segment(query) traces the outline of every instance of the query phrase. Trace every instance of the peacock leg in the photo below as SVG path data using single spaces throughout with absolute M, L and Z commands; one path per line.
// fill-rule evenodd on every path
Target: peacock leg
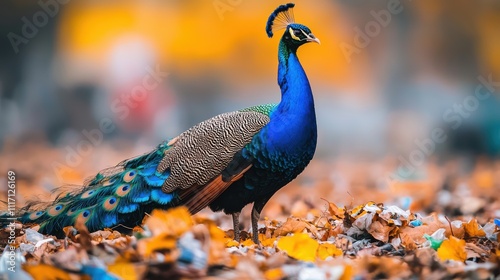
M 238 242 L 240 242 L 240 230 L 239 225 L 240 221 L 239 220 L 240 212 L 236 212 L 232 214 L 233 221 L 234 235 L 234 240 Z
M 252 239 L 254 243 L 258 245 L 259 244 L 258 233 L 258 222 L 260 218 L 260 214 L 263 208 L 267 202 L 270 198 L 271 197 L 267 197 L 265 198 L 256 200 L 253 207 L 251 221 L 252 219 Z

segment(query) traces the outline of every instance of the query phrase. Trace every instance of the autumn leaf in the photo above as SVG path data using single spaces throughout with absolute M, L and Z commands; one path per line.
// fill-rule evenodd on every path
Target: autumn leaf
M 479 224 L 478 224 L 476 219 L 472 219 L 467 223 L 464 224 L 464 228 L 466 233 L 468 237 L 484 237 L 487 235 L 486 234 Z
M 241 241 L 241 245 L 246 246 L 244 247 L 248 247 L 256 244 L 251 240 L 253 239 L 248 238 L 250 239 L 247 239 L 242 242 Z
M 307 235 L 309 234 L 301 233 L 297 233 L 291 236 L 286 236 L 279 239 L 277 246 L 280 250 L 284 251 L 291 257 L 299 260 L 306 261 L 314 261 L 316 258 L 316 252 L 319 246 L 318 242 Z
M 282 269 L 280 268 L 273 268 L 275 269 L 270 269 L 266 271 L 264 275 L 267 280 L 276 280 L 283 279 L 285 275 L 284 274 Z
M 124 261 L 118 261 L 108 266 L 108 272 L 109 272 L 119 277 L 124 280 L 131 280 L 144 278 L 142 277 L 143 271 L 139 272 L 137 268 L 132 263 Z
M 335 219 L 343 220 L 345 218 L 344 209 L 342 208 L 340 208 L 335 204 L 331 202 L 329 202 L 329 206 L 328 209 L 330 216 L 331 216 Z
M 176 248 L 177 238 L 174 237 L 166 233 L 150 238 L 145 239 L 141 239 L 138 245 L 138 250 L 143 256 L 149 257 L 153 252 L 162 251 L 168 250 L 169 251 Z
M 38 265 L 27 265 L 23 266 L 23 268 L 26 272 L 32 276 L 34 280 L 48 280 L 52 279 L 65 280 L 70 280 L 71 278 L 69 274 L 63 270 L 56 268 L 56 267 L 45 264 L 40 264 Z
M 150 217 L 146 220 L 145 224 L 154 235 L 158 235 L 165 234 L 178 237 L 191 228 L 194 225 L 191 215 L 186 207 L 176 207 L 178 208 L 169 209 L 168 211 L 160 210 L 153 210 Z
M 324 243 L 320 244 L 317 250 L 317 255 L 320 259 L 324 260 L 328 257 L 331 256 L 335 257 L 336 256 L 341 256 L 343 253 L 341 249 L 337 248 L 334 244 L 327 243 Z
M 273 235 L 276 237 L 279 236 L 284 236 L 290 233 L 294 233 L 303 231 L 308 225 L 306 222 L 298 218 L 293 217 L 289 217 L 283 225 L 277 229 L 275 231 Z
M 260 242 L 261 240 L 261 245 L 267 247 L 272 247 L 274 243 L 276 240 L 276 238 L 275 237 L 269 238 L 265 238 L 263 235 L 261 239 Z
M 230 248 L 228 247 L 235 247 L 239 246 L 239 242 L 238 242 L 231 238 L 226 238 L 226 239 L 225 243 L 226 247 Z
M 453 236 L 450 236 L 450 239 L 443 241 L 443 242 L 437 251 L 437 254 L 440 259 L 444 261 L 449 260 L 454 260 L 463 262 L 466 260 L 467 256 L 465 249 L 465 244 L 466 244 L 465 240 L 459 239 Z
M 379 221 L 375 221 L 370 224 L 370 225 L 367 231 L 376 239 L 384 242 L 388 242 L 389 238 L 389 234 L 393 227 L 386 225 L 386 222 L 382 223 Z

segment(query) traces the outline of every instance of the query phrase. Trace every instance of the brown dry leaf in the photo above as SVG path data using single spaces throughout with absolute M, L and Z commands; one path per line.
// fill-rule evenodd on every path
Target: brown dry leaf
M 283 225 L 275 230 L 273 236 L 274 237 L 280 236 L 284 236 L 290 233 L 302 232 L 304 229 L 309 227 L 308 223 L 298 218 L 293 217 L 289 217 Z
M 299 260 L 306 261 L 314 261 L 316 258 L 316 253 L 319 246 L 318 242 L 310 237 L 308 234 L 302 233 L 297 233 L 291 236 L 281 237 L 278 241 L 277 247 L 281 250 L 286 252 L 289 256 Z
M 194 225 L 193 220 L 189 211 L 186 207 L 177 207 L 166 211 L 157 209 L 153 210 L 150 216 L 146 220 L 145 224 L 149 229 L 153 235 L 158 235 L 165 234 L 178 237 L 190 229 Z
M 41 264 L 37 265 L 24 265 L 23 268 L 26 272 L 32 276 L 34 280 L 48 280 L 52 279 L 63 280 L 70 280 L 72 279 L 70 275 L 66 272 L 53 266 L 48 265 L 44 264 Z
M 330 216 L 334 218 L 334 219 L 343 220 L 345 217 L 345 210 L 342 208 L 340 208 L 335 204 L 331 202 L 329 202 L 329 206 L 328 209 Z
M 75 227 L 78 231 L 80 233 L 76 236 L 83 249 L 87 250 L 88 251 L 92 249 L 92 238 L 85 224 L 85 222 L 83 216 L 80 216 L 80 217 L 76 219 L 75 226 Z
M 487 251 L 472 243 L 466 243 L 465 247 L 467 254 L 467 259 L 474 258 L 474 257 L 478 258 L 482 258 L 489 255 L 489 254 Z
M 454 260 L 463 262 L 467 259 L 467 254 L 465 248 L 466 242 L 453 236 L 450 236 L 450 239 L 443 241 L 443 242 L 437 251 L 437 254 L 440 259 L 444 261 L 449 260 Z
M 402 232 L 403 233 L 400 233 L 401 244 L 406 250 L 411 251 L 417 249 L 417 245 L 416 245 L 414 240 L 406 233 Z
M 328 257 L 332 256 L 333 257 L 340 256 L 344 253 L 342 251 L 333 244 L 327 243 L 324 243 L 320 244 L 317 250 L 317 255 L 321 260 L 325 260 Z
M 464 224 L 465 233 L 467 234 L 467 237 L 484 237 L 487 235 L 486 234 L 480 225 L 478 224 L 476 219 L 471 219 L 469 222 Z
M 385 222 L 383 223 L 377 220 L 377 221 L 372 222 L 367 231 L 376 239 L 384 242 L 388 242 L 389 238 L 389 234 L 393 228 L 394 227 L 387 226 Z

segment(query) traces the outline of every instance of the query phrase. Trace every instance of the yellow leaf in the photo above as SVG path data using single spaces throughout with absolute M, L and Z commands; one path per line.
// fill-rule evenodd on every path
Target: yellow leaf
M 215 223 L 211 222 L 212 223 L 208 223 L 207 225 L 209 229 L 210 236 L 213 242 L 214 241 L 225 242 L 226 235 L 224 231 L 215 225 Z
M 307 235 L 309 234 L 302 233 L 298 233 L 291 236 L 286 236 L 279 239 L 277 246 L 280 250 L 286 251 L 289 256 L 299 260 L 306 261 L 314 261 L 316 258 L 316 252 L 319 246 L 318 242 Z
M 37 265 L 27 265 L 23 266 L 23 268 L 26 272 L 32 276 L 34 280 L 48 280 L 52 279 L 63 280 L 70 280 L 71 278 L 69 274 L 62 270 L 49 265 L 44 264 L 41 264 Z
M 255 243 L 251 240 L 253 239 L 248 238 L 250 239 L 247 239 L 242 242 L 241 241 L 241 245 L 248 247 L 249 246 L 255 245 Z
M 151 238 L 141 239 L 139 243 L 138 247 L 139 252 L 145 256 L 148 257 L 154 252 L 158 251 L 169 250 L 176 248 L 176 238 L 167 234 L 163 234 Z
M 443 242 L 437 251 L 437 254 L 440 259 L 444 261 L 447 260 L 454 260 L 463 262 L 466 260 L 467 256 L 465 249 L 465 241 L 457 238 L 453 236 L 450 236 L 450 239 L 443 241 Z
M 232 247 L 239 246 L 239 242 L 238 242 L 231 238 L 226 238 L 226 244 L 225 242 L 226 247 L 229 247 L 227 248 Z
M 327 257 L 332 256 L 340 256 L 344 253 L 342 251 L 333 244 L 327 243 L 322 243 L 324 244 L 320 244 L 317 250 L 317 255 L 320 259 L 325 260 Z
M 279 268 L 273 268 L 275 269 L 270 269 L 265 272 L 265 278 L 268 280 L 277 280 L 282 279 L 284 278 L 284 274 L 282 270 Z
M 263 235 L 260 239 L 261 245 L 267 247 L 271 247 L 273 246 L 275 241 L 276 241 L 276 238 L 272 237 L 274 238 L 265 238 Z
M 143 278 L 138 276 L 135 268 L 133 264 L 129 262 L 115 262 L 117 263 L 108 266 L 108 271 L 113 274 L 120 277 L 120 279 L 127 280 L 132 280 L 141 278 Z
M 155 209 L 145 223 L 154 235 L 166 234 L 178 237 L 190 229 L 193 225 L 193 221 L 191 215 L 186 207 L 178 207 L 176 208 L 170 209 L 167 211 Z
M 486 235 L 484 231 L 479 224 L 478 224 L 476 219 L 473 219 L 468 222 L 469 223 L 464 224 L 464 228 L 469 237 L 485 237 Z

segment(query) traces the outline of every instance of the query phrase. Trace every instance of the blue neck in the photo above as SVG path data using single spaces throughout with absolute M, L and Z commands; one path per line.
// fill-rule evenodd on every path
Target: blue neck
M 293 112 L 298 113 L 300 112 L 312 114 L 314 118 L 314 102 L 311 88 L 306 74 L 299 61 L 296 53 L 296 49 L 291 49 L 281 40 L 279 47 L 278 58 L 279 62 L 278 69 L 278 81 L 281 91 L 282 98 L 277 110 L 283 113 L 292 109 Z
M 300 63 L 296 54 L 296 48 L 290 48 L 282 41 L 280 41 L 278 57 L 279 62 L 278 71 L 278 83 L 281 89 L 281 101 L 271 116 L 271 120 L 269 124 L 268 134 L 279 147 L 287 147 L 286 150 L 303 150 L 305 145 L 314 152 L 317 137 L 316 126 L 316 120 L 313 96 L 309 82 L 305 72 Z M 267 148 L 273 149 L 272 145 Z

